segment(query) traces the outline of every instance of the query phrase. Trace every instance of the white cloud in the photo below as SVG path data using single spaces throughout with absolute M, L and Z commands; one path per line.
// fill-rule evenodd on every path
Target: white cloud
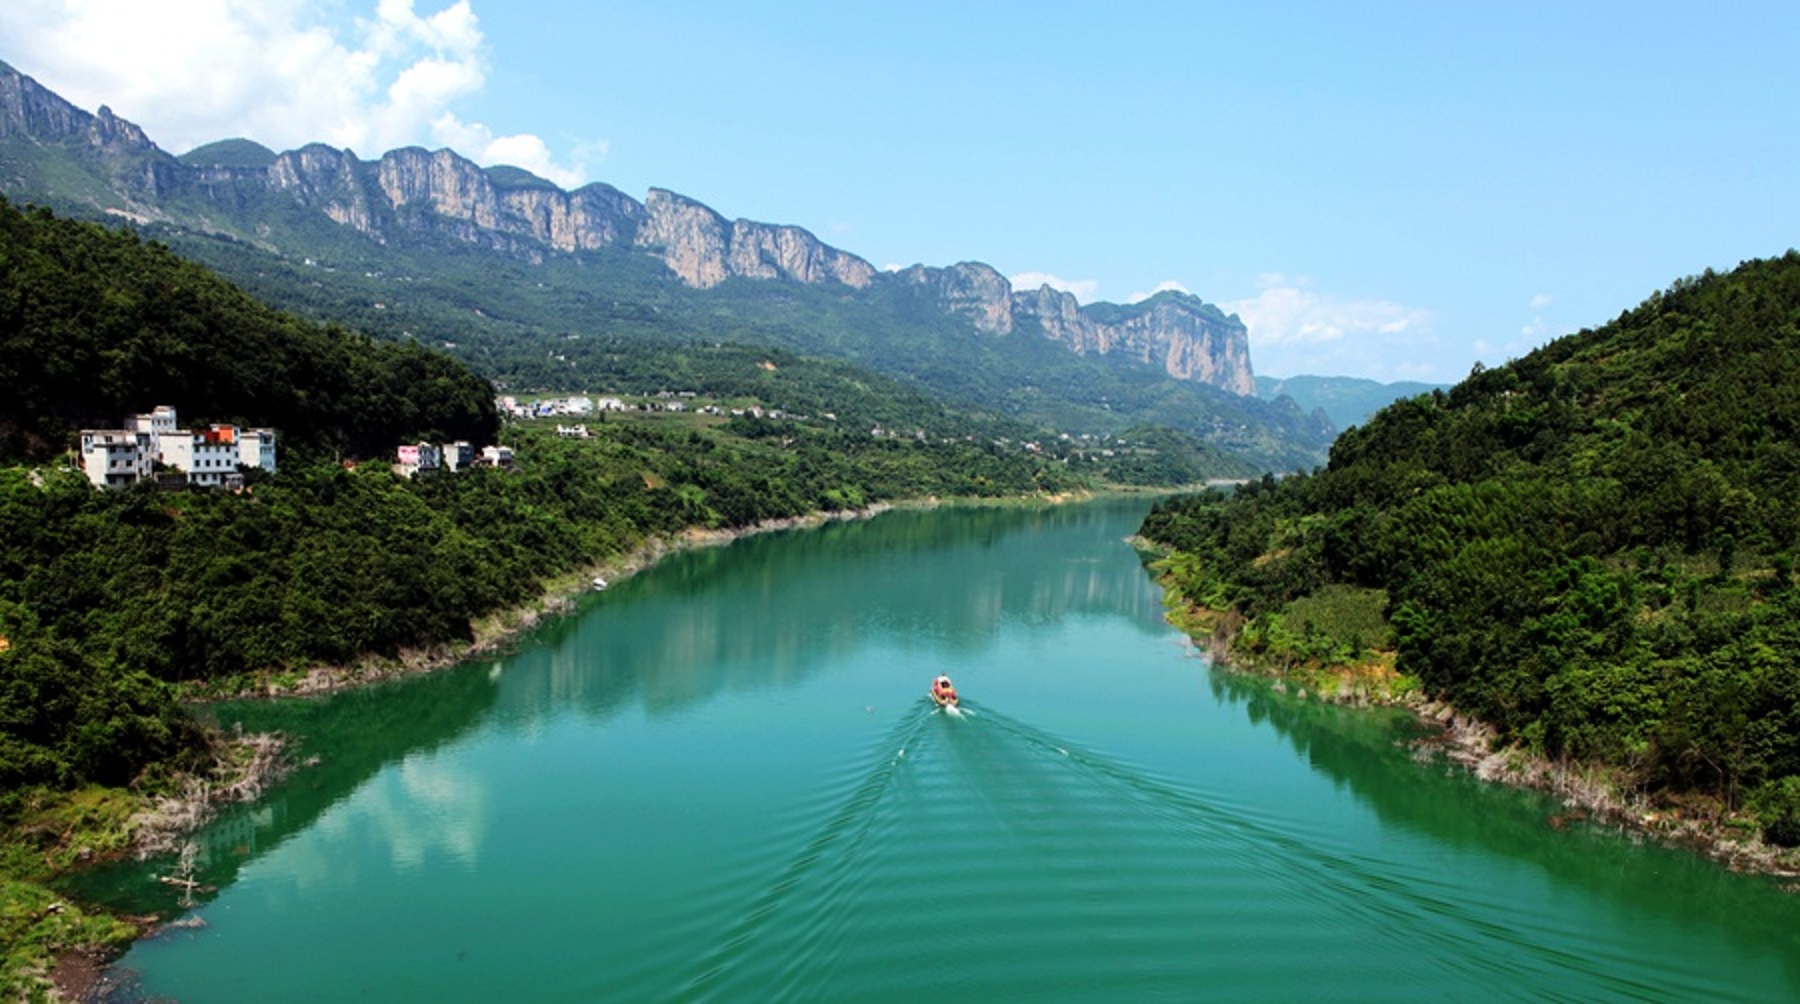
M 1186 294 L 1191 292 L 1180 283 L 1173 280 L 1165 280 L 1154 287 L 1151 291 L 1134 293 L 1126 298 L 1125 303 L 1137 303 L 1150 298 L 1156 294 L 1167 291 L 1174 291 Z
M 590 158 L 581 157 L 577 151 L 576 166 L 565 166 L 559 162 L 542 138 L 529 134 L 495 136 L 489 128 L 479 123 L 463 123 L 451 113 L 446 112 L 431 124 L 434 144 L 450 147 L 483 164 L 503 164 L 523 168 L 564 188 L 578 187 L 586 178 L 586 168 Z M 598 148 L 601 156 L 592 159 L 603 159 L 604 145 Z
M 1433 311 L 1380 299 L 1353 299 L 1317 292 L 1305 278 L 1270 275 L 1262 277 L 1265 285 L 1255 297 L 1222 304 L 1223 309 L 1237 314 L 1247 327 L 1257 371 L 1284 376 L 1307 374 L 1360 376 L 1384 380 L 1409 379 L 1444 380 L 1462 375 L 1439 373 L 1429 351 L 1438 347 Z
M 1010 276 L 1009 281 L 1015 290 L 1035 290 L 1043 286 L 1049 286 L 1054 289 L 1071 294 L 1080 302 L 1090 302 L 1099 289 L 1099 283 L 1095 280 L 1068 280 L 1049 273 L 1030 271 Z
M 560 159 L 540 137 L 522 134 L 497 136 L 483 123 L 461 121 L 452 106 L 486 88 L 489 59 L 472 0 L 459 0 L 422 14 L 411 0 L 379 0 L 365 16 L 342 18 L 344 4 L 322 0 L 185 0 L 155 4 L 137 0 L 14 0 L 0 27 L 0 50 L 7 60 L 51 90 L 90 111 L 102 104 L 143 127 L 155 143 L 176 154 L 213 140 L 242 136 L 282 150 L 318 140 L 369 157 L 406 145 L 449 146 L 482 164 L 513 163 L 567 187 L 582 182 L 588 166 L 604 158 L 605 144 L 585 143 Z
M 1549 305 L 1553 302 L 1553 295 L 1545 293 L 1538 293 L 1532 297 L 1529 303 L 1530 308 L 1534 310 L 1540 310 Z

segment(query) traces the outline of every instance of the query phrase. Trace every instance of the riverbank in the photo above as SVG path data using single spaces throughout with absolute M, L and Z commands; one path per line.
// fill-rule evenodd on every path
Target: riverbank
M 0 903 L 0 947 L 5 953 L 0 969 L 0 1000 L 85 1000 L 102 979 L 106 964 L 138 939 L 157 932 L 163 917 L 121 915 L 85 906 L 60 894 L 52 885 L 62 876 L 110 861 L 181 853 L 189 835 L 210 820 L 222 805 L 254 799 L 288 773 L 284 736 L 234 734 L 221 741 L 209 772 L 171 777 L 155 792 L 94 787 L 44 797 L 0 843 Z M 179 864 L 164 881 L 176 886 L 192 882 Z
M 1441 758 L 1460 765 L 1482 781 L 1547 792 L 1559 800 L 1567 811 L 1546 818 L 1546 826 L 1559 830 L 1582 825 L 1612 828 L 1628 839 L 1648 839 L 1701 854 L 1734 871 L 1772 876 L 1787 891 L 1800 893 L 1800 849 L 1774 847 L 1763 840 L 1755 821 L 1742 813 L 1730 813 L 1715 799 L 1704 797 L 1654 797 L 1634 788 L 1621 770 L 1601 765 L 1552 761 L 1515 745 L 1502 745 L 1495 729 L 1425 694 L 1393 670 L 1393 653 L 1374 653 L 1361 665 L 1334 667 L 1309 666 L 1294 672 L 1246 661 L 1234 651 L 1233 643 L 1244 622 L 1235 612 L 1201 608 L 1188 603 L 1170 583 L 1162 581 L 1168 621 L 1205 652 L 1210 661 L 1228 671 L 1273 679 L 1277 690 L 1296 697 L 1350 705 L 1400 707 L 1410 710 L 1430 731 L 1410 746 L 1421 761 Z
M 763 521 L 747 527 L 716 529 L 690 527 L 677 534 L 647 538 L 629 551 L 551 578 L 531 601 L 486 615 L 472 623 L 474 639 L 464 644 L 413 647 L 391 657 L 369 657 L 346 664 L 321 664 L 298 670 L 262 673 L 188 685 L 182 696 L 196 702 L 317 695 L 440 670 L 499 650 L 546 619 L 571 612 L 579 596 L 617 583 L 651 567 L 671 554 L 701 548 L 726 545 L 738 539 L 765 533 L 816 527 L 830 523 L 871 518 L 894 509 L 929 509 L 947 505 L 1062 505 L 1109 495 L 1147 494 L 1149 490 L 1118 488 L 1102 492 L 1075 492 L 994 498 L 927 498 L 878 503 L 859 509 L 812 513 Z
M 476 657 L 494 653 L 548 618 L 570 613 L 580 595 L 616 584 L 678 552 L 722 545 L 757 534 L 821 526 L 831 522 L 870 518 L 895 508 L 929 508 L 943 503 L 938 499 L 926 499 L 894 503 L 881 503 L 856 510 L 821 512 L 769 520 L 747 527 L 727 529 L 688 528 L 677 534 L 647 538 L 628 551 L 551 578 L 530 601 L 482 616 L 471 624 L 473 639 L 465 643 L 408 648 L 393 656 L 371 656 L 346 664 L 320 664 L 296 670 L 258 673 L 187 685 L 183 698 L 197 702 L 317 695 L 440 670 Z
M 530 602 L 488 615 L 474 625 L 475 637 L 468 644 L 415 649 L 391 659 L 371 659 L 347 666 L 315 666 L 299 672 L 238 678 L 228 685 L 192 690 L 185 695 L 195 701 L 267 698 L 321 694 L 437 670 L 500 650 L 545 620 L 572 613 L 583 594 L 594 591 L 596 578 L 604 579 L 609 588 L 675 553 L 723 545 L 751 535 L 821 526 L 828 523 L 871 518 L 893 509 L 924 509 L 960 505 L 1033 507 L 1059 505 L 1094 497 L 1085 493 L 975 500 L 928 498 L 867 507 L 859 510 L 811 514 L 727 530 L 688 529 L 678 534 L 644 540 L 624 553 L 550 579 Z M 246 792 L 272 781 L 279 774 L 275 771 L 236 781 L 220 778 L 177 784 L 160 799 L 144 801 L 134 822 L 117 826 L 138 833 L 137 853 L 176 854 L 188 834 L 203 824 L 231 793 Z M 159 918 L 113 918 L 126 926 L 100 936 L 56 943 L 65 946 L 36 966 L 41 975 L 55 980 L 65 996 L 80 996 L 104 970 L 104 965 L 135 938 L 158 930 Z M 278 744 L 249 759 L 287 770 Z

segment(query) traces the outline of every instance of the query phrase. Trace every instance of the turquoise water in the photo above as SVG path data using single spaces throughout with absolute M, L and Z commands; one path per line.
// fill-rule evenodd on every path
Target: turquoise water
M 221 721 L 294 732 L 317 763 L 201 835 L 200 878 L 214 887 L 186 912 L 151 876 L 171 861 L 89 876 L 88 893 L 195 921 L 136 946 L 114 969 L 120 996 L 190 1001 L 529 1000 L 1788 1000 L 1800 998 L 1800 898 L 1690 856 L 1588 829 L 1550 826 L 1559 807 L 1535 795 L 1481 785 L 1398 744 L 1417 730 L 1405 716 L 1319 706 L 1213 670 L 1162 621 L 1158 592 L 1125 542 L 1148 503 L 1111 501 L 1059 508 L 909 511 L 683 554 L 583 601 L 578 612 L 523 639 L 512 653 L 418 679 L 320 700 L 221 706 Z M 967 713 L 934 713 L 924 690 L 940 670 L 955 677 Z

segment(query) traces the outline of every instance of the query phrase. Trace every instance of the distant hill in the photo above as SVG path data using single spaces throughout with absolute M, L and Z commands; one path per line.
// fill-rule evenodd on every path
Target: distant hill
M 266 169 L 274 164 L 277 158 L 275 152 L 253 141 L 239 138 L 219 141 L 204 145 L 188 152 L 178 159 L 185 165 L 198 168 L 213 167 L 256 169 Z
M 1383 648 L 1433 696 L 1496 728 L 1503 739 L 1551 760 L 1606 763 L 1624 788 L 1672 794 L 1699 792 L 1758 813 L 1773 840 L 1800 841 L 1800 464 L 1800 252 L 1679 281 L 1603 327 L 1567 336 L 1504 366 L 1477 371 L 1452 389 L 1401 400 L 1339 438 L 1322 473 L 1253 485 L 1233 499 L 1195 496 L 1153 513 L 1144 532 L 1183 553 L 1171 566 L 1179 589 L 1197 604 L 1229 607 L 1250 620 L 1238 637 L 1240 655 L 1288 665 L 1357 664 Z
M 959 400 L 1074 432 L 1115 432 L 1148 422 L 1184 431 L 1267 469 L 1301 469 L 1321 461 L 1332 430 L 1298 408 L 1257 399 L 1243 323 L 1194 297 L 1171 292 L 1131 305 L 1083 304 L 1054 289 L 1016 290 L 996 270 L 976 262 L 884 272 L 796 227 L 726 219 L 695 200 L 654 188 L 641 203 L 602 183 L 567 192 L 518 168 L 481 168 L 447 150 L 397 149 L 372 162 L 317 144 L 277 154 L 241 139 L 209 144 L 177 159 L 104 107 L 91 116 L 0 63 L 0 191 L 66 212 L 120 217 L 279 306 L 392 338 L 414 337 L 452 352 L 488 377 L 517 385 L 575 389 L 598 382 L 621 346 L 700 341 L 776 345 L 796 352 L 846 359 Z
M 1380 409 L 1397 400 L 1436 390 L 1447 389 L 1448 385 L 1406 381 L 1386 383 L 1360 378 L 1302 375 L 1284 379 L 1258 375 L 1255 380 L 1257 397 L 1271 401 L 1287 395 L 1303 412 L 1323 411 L 1337 432 L 1363 424 Z

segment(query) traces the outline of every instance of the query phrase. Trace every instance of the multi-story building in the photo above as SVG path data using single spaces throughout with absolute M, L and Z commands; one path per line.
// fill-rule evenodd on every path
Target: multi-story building
M 177 411 L 173 406 L 159 406 L 151 412 L 132 416 L 126 424 L 137 431 L 149 434 L 153 447 L 157 438 L 164 434 L 172 434 L 178 431 Z
M 239 465 L 276 472 L 276 432 L 267 428 L 240 430 L 231 425 L 215 424 L 204 430 L 180 431 L 175 408 L 162 405 L 149 413 L 131 416 L 122 430 L 81 430 L 82 466 L 92 482 L 100 487 L 117 488 L 152 476 L 157 462 L 185 473 L 188 485 L 211 486 L 241 483 Z
M 477 459 L 477 455 L 470 441 L 463 440 L 443 444 L 443 463 L 445 468 L 451 471 L 458 471 L 473 465 Z
M 394 469 L 402 475 L 409 478 L 419 474 L 433 474 L 442 468 L 442 452 L 439 445 L 425 442 L 414 444 L 405 444 L 397 447 L 397 462 Z
M 92 483 L 104 488 L 120 488 L 148 477 L 152 471 L 153 457 L 149 434 L 132 429 L 104 430 L 87 429 L 81 431 L 81 451 L 84 470 Z
M 277 469 L 276 435 L 272 428 L 252 428 L 239 431 L 239 462 L 242 466 L 261 469 L 274 474 Z
M 482 448 L 481 463 L 488 466 L 512 468 L 515 460 L 512 448 L 502 445 L 492 445 Z
M 186 472 L 190 485 L 217 486 L 224 484 L 227 475 L 236 473 L 240 455 L 235 426 L 213 425 L 206 430 L 184 430 L 158 435 L 160 462 Z

